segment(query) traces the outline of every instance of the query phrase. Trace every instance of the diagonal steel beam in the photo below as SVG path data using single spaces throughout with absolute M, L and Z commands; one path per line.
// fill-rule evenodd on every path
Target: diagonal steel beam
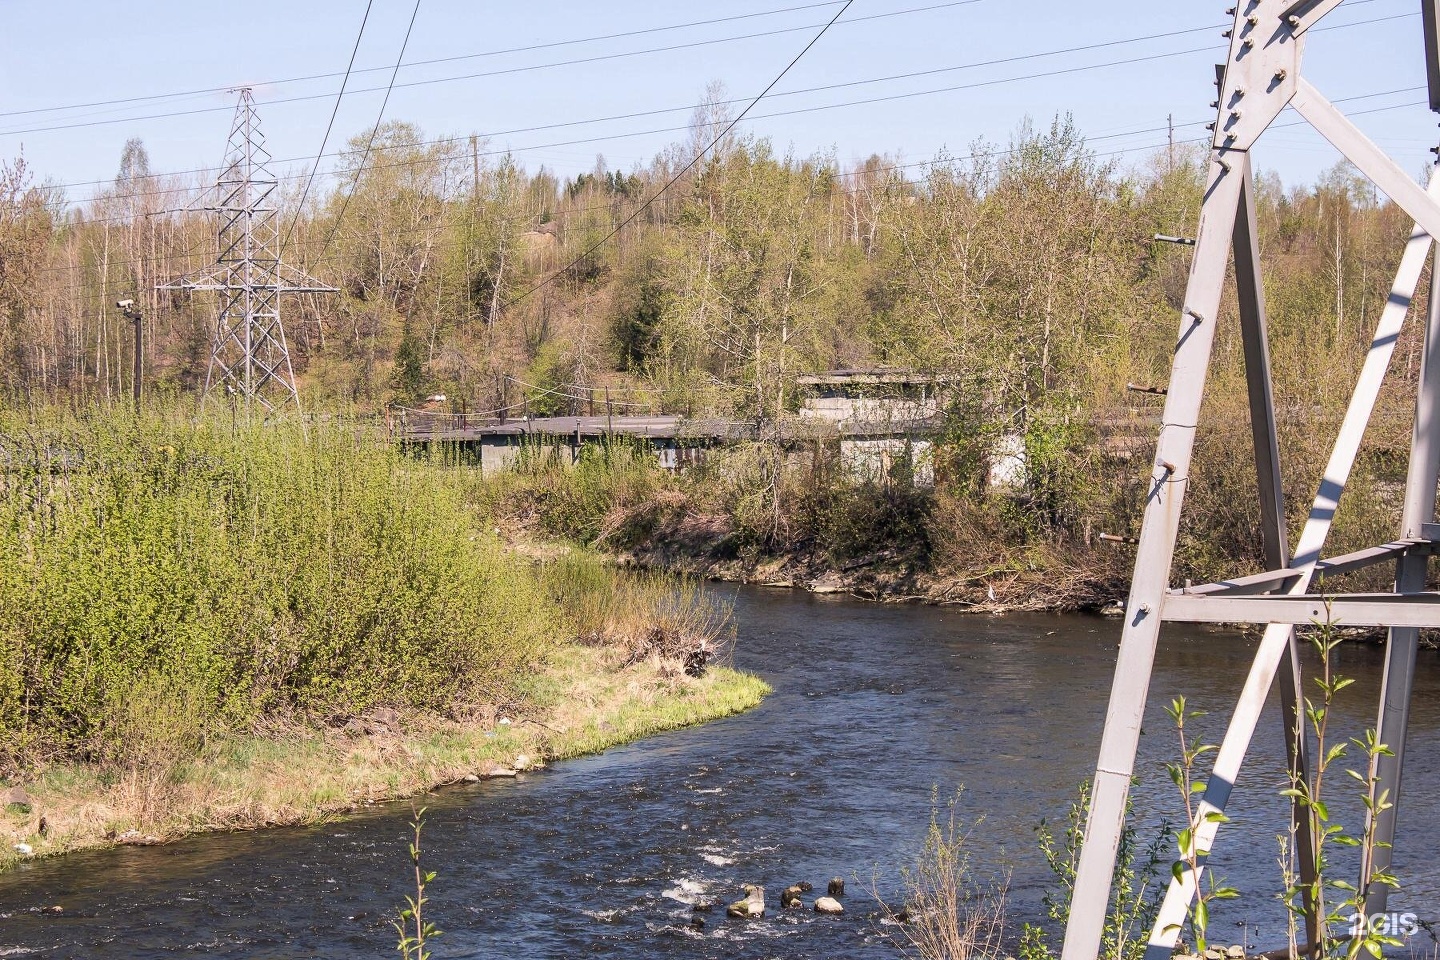
M 1274 569 L 1283 566 L 1289 553 L 1270 364 L 1256 212 L 1256 196 L 1249 152 L 1243 159 L 1243 184 L 1233 241 L 1236 282 L 1259 496 L 1263 548 L 1267 567 Z M 1283 738 L 1286 745 L 1287 769 L 1294 783 L 1306 779 L 1309 763 L 1303 723 L 1300 662 L 1293 629 L 1287 643 L 1288 662 L 1279 671 Z M 1318 873 L 1317 850 L 1309 816 L 1298 798 L 1291 798 L 1291 822 L 1299 878 L 1305 890 L 1306 942 L 1315 942 L 1320 934 L 1318 905 L 1311 892 Z
M 1388 561 L 1395 561 L 1407 554 L 1432 555 L 1435 549 L 1433 540 L 1416 538 L 1396 541 L 1317 561 L 1314 574 L 1328 577 L 1356 571 Z M 1171 589 L 1168 596 L 1240 596 L 1262 594 L 1277 591 L 1286 592 L 1299 574 L 1293 569 L 1286 567 L 1222 581 Z
M 1170 957 L 1196 891 L 1221 820 L 1211 814 L 1223 814 L 1280 663 L 1292 647 L 1293 624 L 1307 622 L 1315 615 L 1309 604 L 1296 611 L 1275 607 L 1274 620 L 1266 629 L 1214 763 L 1214 767 L 1191 828 L 1191 848 L 1197 856 L 1199 870 L 1186 867 L 1171 881 L 1150 937 L 1145 960 L 1165 960 Z M 1417 224 L 1406 246 L 1392 289 L 1383 311 L 1291 563 L 1298 575 L 1286 594 L 1303 595 L 1308 590 L 1322 548 L 1333 523 L 1335 510 L 1355 461 L 1431 245 L 1431 237 Z M 1231 603 L 1280 604 L 1286 601 L 1266 597 L 1202 599 L 1171 597 L 1176 612 L 1187 620 L 1204 611 L 1186 608 L 1197 603 Z M 1440 190 L 1440 177 L 1432 177 L 1431 191 Z
M 1209 165 L 1206 195 L 1172 367 L 1172 371 L 1141 529 L 1135 567 L 1101 746 L 1061 960 L 1093 960 L 1099 950 L 1152 669 L 1160 620 L 1190 466 L 1195 432 L 1207 377 L 1221 295 L 1243 179 L 1216 155 Z
M 1440 206 L 1433 194 L 1422 188 L 1303 77 L 1298 80 L 1296 92 L 1290 104 L 1323 136 L 1432 236 L 1440 236 Z
M 1417 627 L 1394 627 L 1389 631 L 1376 728 L 1380 742 L 1387 746 L 1391 754 L 1375 757 L 1372 768 L 1372 802 L 1368 817 L 1374 821 L 1375 844 L 1366 862 L 1362 863 L 1359 889 L 1365 894 L 1365 914 L 1386 913 L 1390 885 L 1368 883 L 1375 872 L 1388 873 L 1391 866 L 1407 732 L 1419 631 Z M 1402 535 L 1421 535 L 1435 516 L 1437 483 L 1440 479 L 1440 272 L 1432 264 L 1429 306 L 1415 406 L 1411 451 L 1402 516 Z M 1408 595 L 1424 590 L 1429 568 L 1428 555 L 1405 555 L 1397 561 L 1395 592 Z M 1382 798 L 1391 806 L 1374 812 Z

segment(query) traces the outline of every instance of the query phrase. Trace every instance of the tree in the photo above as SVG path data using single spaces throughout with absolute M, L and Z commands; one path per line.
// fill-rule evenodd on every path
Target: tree
M 11 390 L 28 387 L 32 370 L 26 341 L 27 321 L 38 302 L 37 289 L 52 229 L 51 217 L 42 192 L 33 186 L 27 164 L 22 156 L 12 162 L 0 161 L 0 324 L 0 351 L 5 358 L 4 385 Z

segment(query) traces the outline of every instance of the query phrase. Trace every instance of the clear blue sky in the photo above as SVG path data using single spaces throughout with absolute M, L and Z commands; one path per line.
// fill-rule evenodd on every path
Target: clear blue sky
M 776 89 L 776 94 L 844 83 L 856 85 L 769 98 L 743 127 L 801 155 L 833 149 L 843 163 L 879 152 L 924 162 L 943 148 L 962 155 L 977 137 L 1002 142 L 1025 115 L 1040 123 L 1069 110 L 1099 152 L 1122 150 L 1121 162 L 1141 163 L 1145 148 L 1164 144 L 1167 114 L 1174 114 L 1178 139 L 1200 136 L 1211 111 L 1213 63 L 1223 55 L 1224 0 L 969 0 L 857 0 Z M 614 169 L 643 163 L 682 132 L 644 132 L 683 125 L 709 81 L 721 80 L 734 98 L 757 94 L 838 9 L 839 2 L 774 13 L 807 0 L 725 0 L 719 3 L 564 2 L 536 3 L 423 0 L 386 117 L 414 122 L 430 137 L 480 133 L 492 150 L 509 148 L 532 171 L 542 164 L 565 176 L 589 169 L 600 152 Z M 339 87 L 339 76 L 300 82 L 272 81 L 344 71 L 365 7 L 364 0 L 250 0 L 248 17 L 193 2 L 0 2 L 0 158 L 23 152 L 38 176 L 69 184 L 113 178 L 125 139 L 142 137 L 156 172 L 215 166 L 223 151 L 234 96 L 211 92 L 124 104 L 74 105 L 253 83 L 272 153 L 281 160 L 315 155 Z M 1420 172 L 1436 139 L 1436 119 L 1423 104 L 1424 73 L 1418 4 L 1412 0 L 1347 0 L 1323 26 L 1352 25 L 1311 34 L 1305 73 L 1331 100 L 1398 91 L 1342 104 L 1358 123 L 1411 172 Z M 374 122 L 387 83 L 414 0 L 375 0 L 356 63 L 350 93 L 342 103 L 329 151 Z M 1338 156 L 1307 128 L 1296 126 L 1269 132 L 1256 154 L 1259 167 L 1276 170 L 1286 183 L 1309 182 Z M 767 118 L 769 114 L 1157 56 L 1153 59 L 952 91 Z M 496 51 L 721 18 L 744 19 L 495 55 Z M 986 66 L 967 65 L 1196 28 L 1192 33 Z M 676 112 L 523 132 L 509 131 L 669 108 Z M 760 33 L 766 35 L 613 58 L 618 54 Z M 920 71 L 945 71 L 876 83 L 854 83 Z M 69 186 L 69 199 L 84 199 L 93 186 Z M 307 165 L 278 163 L 276 173 L 302 173 Z

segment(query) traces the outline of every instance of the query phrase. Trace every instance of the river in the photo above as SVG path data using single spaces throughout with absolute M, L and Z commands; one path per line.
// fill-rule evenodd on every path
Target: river
M 437 877 L 430 889 L 432 917 L 445 934 L 433 944 L 436 958 L 876 958 L 897 956 L 893 927 L 880 923 L 871 892 L 899 901 L 898 870 L 918 852 L 937 791 L 942 802 L 963 784 L 962 811 L 987 819 L 972 835 L 973 859 L 981 872 L 1008 876 L 1011 919 L 1039 920 L 1049 878 L 1034 841 L 1037 822 L 1060 817 L 1094 762 L 1119 632 L 1119 621 L 1080 616 L 976 616 L 936 607 L 872 604 L 761 587 L 736 592 L 737 666 L 763 674 L 776 691 L 749 714 L 658 737 L 522 777 L 445 790 L 430 798 L 424 846 Z M 194 837 L 168 846 L 91 852 L 29 864 L 0 876 L 0 957 L 127 958 L 177 957 L 337 958 L 394 956 L 387 919 L 407 891 L 407 805 L 392 803 L 325 826 Z M 1274 838 L 1285 818 L 1278 711 L 1272 703 L 1231 805 L 1235 823 L 1223 828 L 1212 863 L 1245 897 L 1222 905 L 1212 921 L 1212 937 L 1271 949 L 1286 942 Z M 1161 765 L 1177 753 L 1173 730 L 1162 708 L 1176 692 L 1210 713 L 1199 728 L 1216 740 L 1254 646 L 1235 632 L 1175 626 L 1162 636 L 1135 794 L 1142 839 L 1180 803 Z M 1391 906 L 1440 921 L 1440 675 L 1434 651 L 1421 653 L 1395 864 L 1404 885 Z M 1358 680 L 1335 710 L 1335 723 L 1352 735 L 1366 724 L 1378 689 L 1380 650 L 1359 645 L 1342 649 L 1338 667 Z M 779 889 L 802 879 L 822 888 L 834 876 L 846 878 L 846 915 L 835 918 L 777 910 Z M 727 920 L 722 909 L 745 882 L 764 884 L 771 909 L 763 920 Z M 1359 828 L 1349 778 L 1335 775 L 1332 815 Z M 688 929 L 696 899 L 719 902 L 702 931 Z

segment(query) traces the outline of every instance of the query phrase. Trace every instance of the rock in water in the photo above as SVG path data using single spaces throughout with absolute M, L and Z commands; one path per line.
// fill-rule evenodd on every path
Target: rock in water
M 741 888 L 747 892 L 747 898 L 731 904 L 727 909 L 727 915 L 734 917 L 743 917 L 750 918 L 763 916 L 765 908 L 763 887 L 749 884 L 744 884 Z
M 828 896 L 834 898 L 844 897 L 845 881 L 841 878 L 837 877 L 830 880 L 827 889 Z
M 788 887 L 783 890 L 780 896 L 780 900 L 782 908 L 803 908 L 804 905 L 801 899 L 803 888 L 803 884 L 796 884 Z
M 819 913 L 836 915 L 844 913 L 844 909 L 840 902 L 831 896 L 825 896 L 817 899 L 815 903 L 814 910 Z
M 1231 945 L 1226 949 L 1225 953 L 1228 960 L 1243 960 L 1247 953 L 1242 945 Z

